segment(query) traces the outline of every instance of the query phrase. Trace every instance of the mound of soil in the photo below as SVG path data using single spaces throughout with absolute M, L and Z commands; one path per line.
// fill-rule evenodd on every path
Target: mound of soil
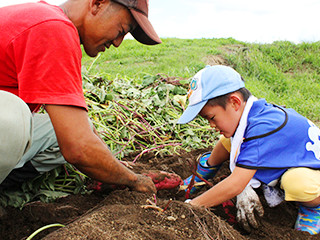
M 319 236 L 312 236 L 307 233 L 294 230 L 293 226 L 297 215 L 297 206 L 293 203 L 285 202 L 274 208 L 269 208 L 259 190 L 257 191 L 264 206 L 265 214 L 263 218 L 259 218 L 260 227 L 251 231 L 250 233 L 244 232 L 235 220 L 236 210 L 234 205 L 235 199 L 225 204 L 210 209 L 196 208 L 184 203 L 185 193 L 176 189 L 159 191 L 156 196 L 129 191 L 128 189 L 116 190 L 104 185 L 102 191 L 93 193 L 89 195 L 72 195 L 59 199 L 53 203 L 33 202 L 27 205 L 21 210 L 8 207 L 5 215 L 0 218 L 0 239 L 14 240 L 25 239 L 38 229 L 49 224 L 58 223 L 67 225 L 63 228 L 52 227 L 41 232 L 31 239 L 55 240 L 60 239 L 66 240 L 71 239 L 146 239 L 150 240 L 167 239 L 299 239 L 319 239 Z M 184 152 L 179 155 L 169 156 L 155 156 L 151 154 L 145 154 L 132 166 L 134 171 L 141 173 L 147 170 L 161 170 L 178 174 L 183 178 L 189 177 L 191 171 L 187 161 L 196 159 L 202 153 L 210 149 L 201 149 L 188 153 Z M 212 183 L 215 184 L 229 174 L 228 166 L 226 163 Z M 135 156 L 131 156 L 124 160 L 130 162 Z M 151 208 L 154 202 L 157 208 Z M 205 186 L 202 191 L 209 189 Z

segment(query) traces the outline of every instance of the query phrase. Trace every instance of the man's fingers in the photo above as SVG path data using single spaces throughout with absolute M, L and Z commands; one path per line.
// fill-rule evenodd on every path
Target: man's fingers
M 154 183 L 157 189 L 157 190 L 168 189 L 172 189 L 177 187 L 180 186 L 183 182 L 180 176 L 174 173 L 171 173 L 163 171 L 150 171 L 147 173 L 143 173 L 143 175 L 150 177 Z
M 133 185 L 133 190 L 140 192 L 156 193 L 157 191 L 157 190 L 151 178 L 150 177 L 138 174 L 137 173 L 138 179 L 134 186 Z
M 147 190 L 146 192 L 152 193 L 156 193 L 157 191 L 156 187 L 153 182 L 151 178 L 149 177 L 147 177 L 147 181 L 145 182 L 145 186 Z

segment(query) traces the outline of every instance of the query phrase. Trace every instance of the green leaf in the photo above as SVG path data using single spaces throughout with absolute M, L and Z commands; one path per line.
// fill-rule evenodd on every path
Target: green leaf
M 141 82 L 142 87 L 146 87 L 150 85 L 156 81 L 159 77 L 160 76 L 155 76 L 147 75 L 143 77 L 143 79 L 142 84 Z
M 57 199 L 58 198 L 64 197 L 70 194 L 67 193 L 58 191 L 41 190 L 36 194 L 34 195 L 34 199 L 37 198 L 38 198 L 43 202 L 51 202 Z
M 186 95 L 187 93 L 187 89 L 184 88 L 179 86 L 175 86 L 172 92 L 174 95 Z

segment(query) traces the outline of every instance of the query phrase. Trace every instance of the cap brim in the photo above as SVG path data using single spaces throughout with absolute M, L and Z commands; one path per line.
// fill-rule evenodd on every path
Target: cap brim
M 177 124 L 184 124 L 189 122 L 193 120 L 199 113 L 205 105 L 207 102 L 208 101 L 203 101 L 191 106 L 188 106 L 186 110 L 183 113 L 177 122 Z
M 148 45 L 153 45 L 158 44 L 162 42 L 157 34 L 154 29 L 147 17 L 141 13 L 134 10 L 135 9 L 130 9 L 131 12 L 135 20 L 137 21 L 138 25 L 132 32 L 131 30 L 131 35 L 138 41 L 141 43 Z

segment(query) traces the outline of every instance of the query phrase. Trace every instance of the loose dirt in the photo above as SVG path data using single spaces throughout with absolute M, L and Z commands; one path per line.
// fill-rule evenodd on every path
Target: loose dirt
M 293 228 L 297 213 L 297 206 L 290 202 L 285 202 L 274 208 L 269 208 L 259 190 L 257 191 L 264 206 L 265 214 L 263 218 L 259 218 L 260 227 L 251 231 L 250 233 L 244 232 L 235 220 L 236 209 L 233 204 L 225 204 L 210 209 L 194 208 L 184 202 L 186 193 L 177 189 L 161 190 L 156 194 L 156 201 L 153 195 L 133 192 L 128 189 L 112 189 L 104 184 L 102 191 L 93 193 L 89 195 L 72 195 L 59 199 L 53 203 L 33 202 L 27 205 L 21 210 L 8 207 L 5 214 L 0 220 L 0 239 L 11 240 L 25 239 L 38 229 L 49 224 L 59 223 L 67 226 L 63 228 L 50 228 L 39 233 L 31 239 L 63 240 L 74 239 L 102 239 L 143 239 L 151 240 L 168 239 L 249 239 L 320 239 L 320 236 L 312 236 L 307 233 L 295 231 Z M 183 152 L 179 155 L 161 157 L 150 154 L 143 155 L 132 167 L 135 172 L 143 172 L 147 170 L 161 170 L 178 174 L 183 178 L 189 176 L 191 171 L 187 161 L 195 159 L 202 153 L 211 149 L 202 149 L 187 153 Z M 225 164 L 212 182 L 216 184 L 229 174 L 228 164 Z M 144 209 L 142 205 L 151 205 L 150 202 L 156 202 L 156 205 L 166 211 L 160 211 L 150 208 Z M 134 155 L 124 159 L 129 162 L 134 159 Z M 209 188 L 204 187 L 203 191 Z M 235 198 L 231 202 L 235 203 Z

